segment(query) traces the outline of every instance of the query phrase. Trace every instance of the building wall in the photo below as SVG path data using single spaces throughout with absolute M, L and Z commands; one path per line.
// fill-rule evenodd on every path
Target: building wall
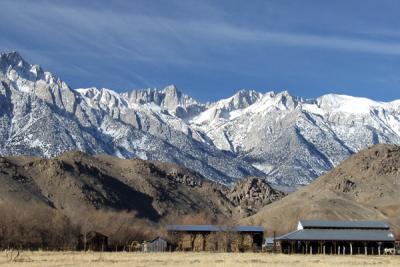
M 157 239 L 153 241 L 148 243 L 147 246 L 147 251 L 150 252 L 163 252 L 167 251 L 167 247 L 168 245 L 166 241 L 160 238 L 157 238 Z

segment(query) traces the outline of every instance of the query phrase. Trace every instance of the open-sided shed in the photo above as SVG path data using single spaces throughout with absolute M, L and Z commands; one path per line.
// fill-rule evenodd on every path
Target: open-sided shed
M 389 225 L 383 221 L 323 221 L 319 220 L 303 221 L 298 222 L 297 230 L 284 235 L 277 238 L 281 246 L 282 252 L 287 253 L 305 253 L 313 254 L 317 253 L 326 254 L 382 254 L 385 248 L 393 248 L 395 240 L 393 233 L 391 233 Z
M 174 240 L 177 249 L 183 251 L 230 251 L 234 252 L 245 251 L 254 251 L 261 250 L 263 240 L 264 228 L 260 226 L 237 226 L 215 225 L 169 225 L 167 227 L 171 240 Z

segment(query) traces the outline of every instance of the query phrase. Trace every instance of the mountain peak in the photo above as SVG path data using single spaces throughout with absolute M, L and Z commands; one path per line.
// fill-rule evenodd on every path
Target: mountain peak
M 297 98 L 291 94 L 288 90 L 283 90 L 283 91 L 276 93 L 276 95 L 274 96 L 280 97 L 293 98 Z
M 255 97 L 261 97 L 262 95 L 263 94 L 256 91 L 257 90 L 249 89 L 241 89 L 237 91 L 234 95 L 235 96 L 239 96 L 244 97 L 248 96 Z
M 15 75 L 10 73 L 10 70 L 14 70 L 18 75 L 28 80 L 32 80 L 33 81 L 39 79 L 44 79 L 44 72 L 39 65 L 33 65 L 24 60 L 20 54 L 16 50 L 11 52 L 2 52 L 0 56 L 0 70 L 4 73 L 8 72 L 9 78 L 16 79 Z
M 279 93 L 278 93 L 274 96 L 275 100 L 275 105 L 276 105 L 283 109 L 294 110 L 297 106 L 299 102 L 302 102 L 302 99 L 291 95 L 289 92 L 289 91 L 286 90 Z
M 134 90 L 131 92 L 122 94 L 130 103 L 141 104 L 154 104 L 176 116 L 180 118 L 185 120 L 194 116 L 205 110 L 205 105 L 196 101 L 196 100 L 180 91 L 176 85 L 169 85 L 162 89 L 154 88 L 143 89 L 139 90 Z
M 21 56 L 17 51 L 14 51 L 10 52 L 1 52 L 0 57 L 0 67 L 2 67 L 2 68 L 11 66 L 13 67 L 17 66 L 21 67 L 30 65 L 21 57 Z
M 168 108 L 168 104 L 170 104 L 172 105 L 169 105 L 169 108 L 175 108 L 175 106 L 178 106 L 180 101 L 181 100 L 185 98 L 190 98 L 190 97 L 184 94 L 180 91 L 179 91 L 175 85 L 168 85 L 170 86 L 166 86 L 162 91 L 161 89 L 162 94 L 164 94 L 164 102 L 167 102 L 167 108 Z
M 20 54 L 16 51 L 13 51 L 9 52 L 2 52 L 1 51 L 0 56 L 3 60 L 3 58 L 7 58 L 9 60 L 19 61 L 23 60 Z
M 174 100 L 174 108 L 179 105 L 186 100 L 190 102 L 197 103 L 197 101 L 193 99 L 189 96 L 183 93 L 177 89 L 177 86 L 173 85 L 169 85 L 162 89 L 152 88 L 134 90 L 129 93 L 122 94 L 129 98 L 131 102 L 142 104 L 149 103 L 153 103 L 162 107 L 167 98 L 171 101 Z
M 175 92 L 180 92 L 177 87 L 176 85 L 172 84 L 167 86 L 161 91 L 168 92 L 173 92 L 177 93 Z
M 357 97 L 345 95 L 333 94 L 328 94 L 320 97 L 317 100 L 318 105 L 322 108 L 331 111 L 339 112 L 356 114 L 369 113 L 373 108 L 380 107 L 384 107 L 389 105 L 388 103 L 378 102 L 367 98 L 361 97 Z
M 262 97 L 262 94 L 254 90 L 251 90 L 241 89 L 231 98 L 234 103 L 235 109 L 241 108 L 245 108 L 253 104 L 257 101 Z

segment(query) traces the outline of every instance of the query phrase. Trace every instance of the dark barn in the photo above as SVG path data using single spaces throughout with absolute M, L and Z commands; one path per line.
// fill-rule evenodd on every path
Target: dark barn
M 100 233 L 94 231 L 90 231 L 85 234 L 82 234 L 79 239 L 78 249 L 81 250 L 104 251 L 108 249 L 108 237 Z
M 330 221 L 308 220 L 303 220 L 298 223 L 297 230 L 281 236 L 276 239 L 280 244 L 281 249 L 283 253 L 322 254 L 373 254 L 378 255 L 383 254 L 384 248 L 393 248 L 395 241 L 394 235 L 390 232 L 390 228 L 388 224 L 382 221 Z
M 173 242 L 177 250 L 182 251 L 214 251 L 229 252 L 252 251 L 261 251 L 263 240 L 264 228 L 257 226 L 227 226 L 205 225 L 169 225 L 167 228 L 170 238 Z

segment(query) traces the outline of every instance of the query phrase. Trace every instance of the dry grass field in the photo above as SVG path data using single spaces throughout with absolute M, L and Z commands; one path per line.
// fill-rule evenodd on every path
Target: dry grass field
M 21 253 L 15 258 L 16 254 L 11 255 L 5 252 L 0 252 L 0 266 L 36 266 L 40 267 L 53 266 L 118 266 L 141 267 L 171 266 L 176 267 L 187 266 L 200 267 L 223 266 L 229 267 L 260 266 L 362 266 L 400 266 L 400 256 L 325 256 L 315 255 L 311 256 L 297 255 L 281 255 L 283 254 L 272 255 L 261 253 L 154 253 L 130 253 L 126 252 L 116 253 L 99 253 L 89 252 L 85 253 L 77 252 L 30 252 L 26 251 Z

